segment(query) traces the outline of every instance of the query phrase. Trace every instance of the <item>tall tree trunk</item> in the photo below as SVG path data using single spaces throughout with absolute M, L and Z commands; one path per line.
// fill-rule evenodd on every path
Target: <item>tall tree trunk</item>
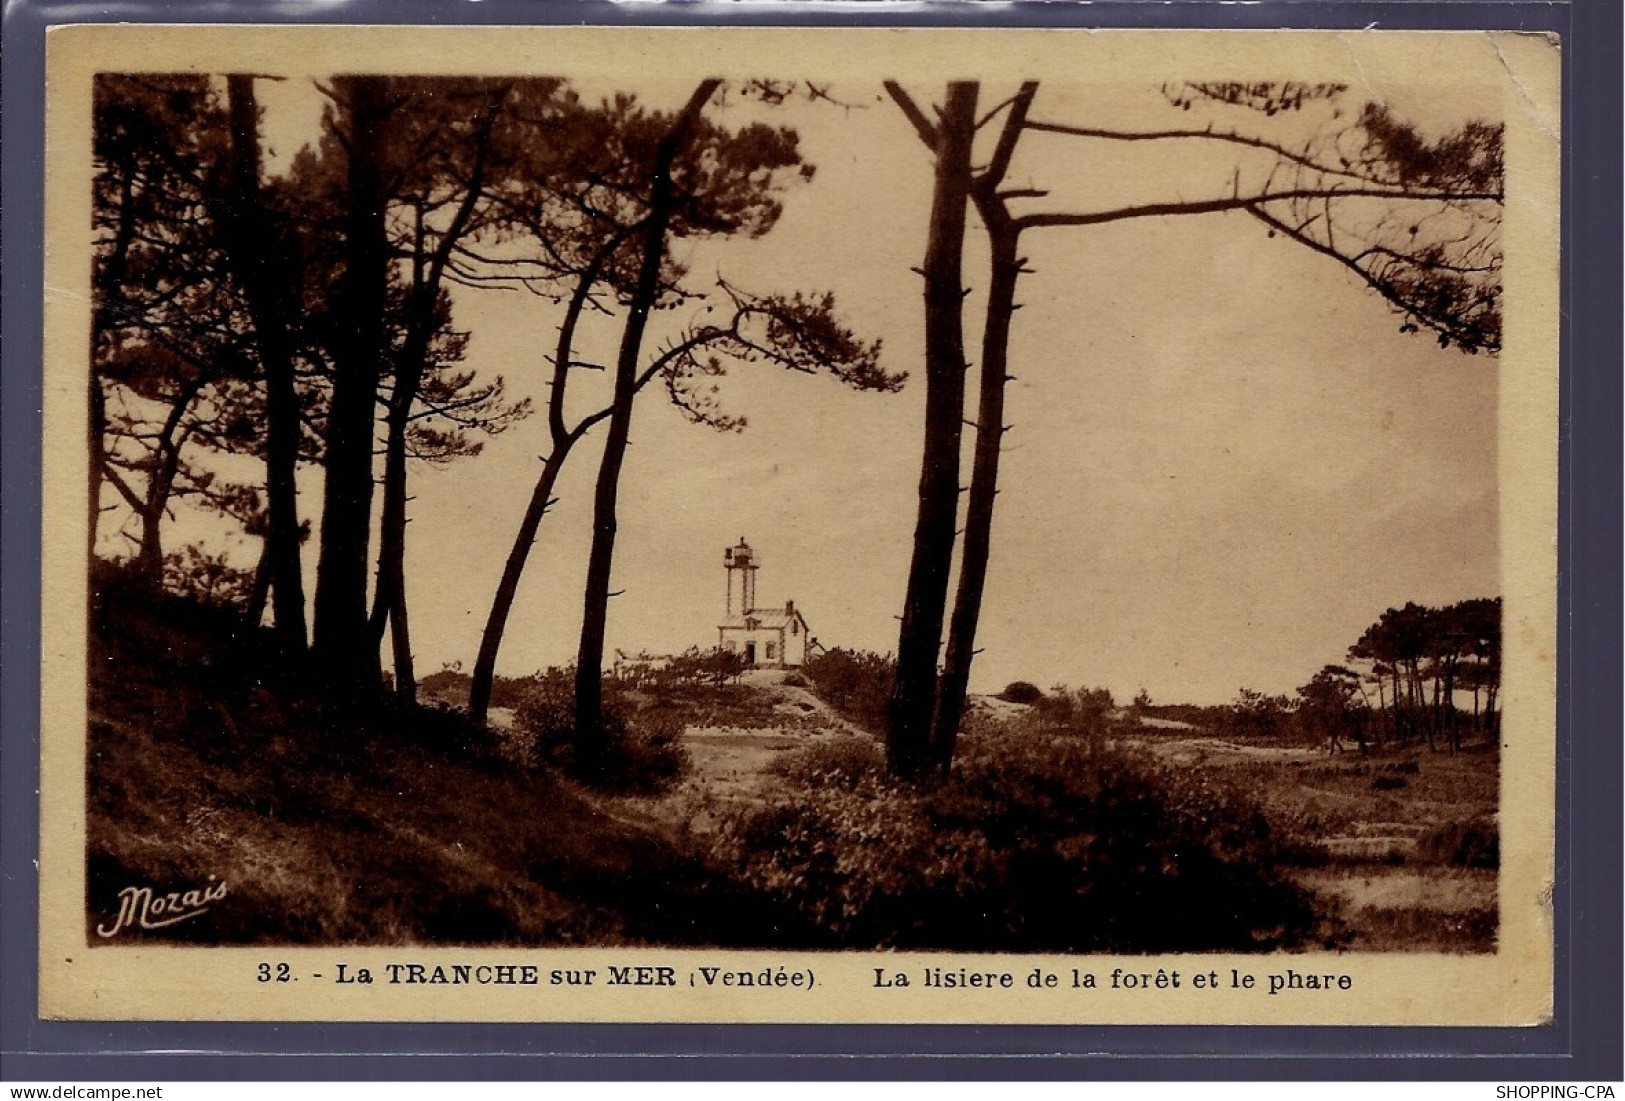
M 584 596 L 584 610 L 575 682 L 575 731 L 578 757 L 590 774 L 602 753 L 602 666 L 616 525 L 618 483 L 628 439 L 643 335 L 649 313 L 657 297 L 672 203 L 671 167 L 677 154 L 707 102 L 722 82 L 710 78 L 699 85 L 656 148 L 652 167 L 650 209 L 644 225 L 641 264 L 618 354 L 613 404 L 595 492 L 593 532 Z
M 1421 741 L 1423 732 L 1417 717 L 1416 679 L 1414 665 L 1407 660 L 1403 666 L 1404 690 L 1404 718 L 1407 740 Z
M 531 548 L 535 542 L 540 523 L 553 502 L 553 488 L 573 446 L 602 416 L 597 413 L 567 430 L 565 423 L 565 402 L 574 352 L 574 335 L 602 268 L 626 238 L 618 233 L 600 248 L 579 275 L 559 330 L 554 356 L 548 408 L 549 449 L 505 565 L 484 630 L 472 675 L 468 713 L 475 722 L 485 722 L 494 685 L 495 666 L 505 628 Z
M 1430 729 L 1434 735 L 1439 736 L 1444 734 L 1444 716 L 1442 700 L 1442 686 L 1445 678 L 1442 659 L 1435 659 L 1433 674 L 1432 699 L 1430 711 Z
M 1399 662 L 1396 658 L 1394 662 L 1394 689 L 1392 694 L 1394 699 L 1394 733 L 1402 746 L 1410 741 L 1410 716 L 1406 714 L 1406 701 L 1401 694 L 1401 672 L 1399 672 Z
M 415 703 L 417 698 L 417 685 L 411 647 L 408 611 L 403 577 L 397 577 L 392 596 L 389 618 L 390 622 L 395 696 L 401 701 L 410 704 Z
M 181 386 L 154 443 L 154 454 L 151 467 L 148 471 L 144 497 L 137 511 L 141 521 L 141 537 L 136 561 L 137 575 L 146 584 L 154 588 L 160 587 L 163 580 L 162 524 L 168 511 L 168 505 L 180 467 L 181 453 L 191 432 L 182 428 L 184 417 L 202 386 L 201 381 L 195 379 Z
M 979 87 L 975 82 L 950 82 L 937 126 L 935 183 L 924 266 L 926 399 L 924 443 L 912 557 L 899 638 L 896 679 L 890 703 L 887 749 L 888 769 L 902 778 L 915 778 L 929 767 L 938 660 L 958 509 L 960 455 L 966 366 L 962 325 L 962 251 L 971 179 L 971 152 Z
M 372 691 L 378 680 L 377 647 L 368 646 L 367 579 L 373 481 L 372 461 L 376 392 L 385 354 L 384 317 L 388 259 L 381 164 L 384 122 L 389 111 L 383 77 L 354 76 L 335 79 L 349 124 L 345 270 L 341 290 L 345 323 L 335 346 L 335 375 L 326 436 L 326 473 L 315 601 L 315 651 L 337 687 L 357 699 Z
M 101 492 L 105 462 L 106 406 L 100 380 L 92 364 L 88 388 L 89 410 L 88 433 L 89 454 L 88 465 L 88 500 L 87 533 L 89 562 L 94 563 L 101 509 Z
M 494 684 L 495 666 L 507 620 L 510 615 L 530 549 L 534 544 L 540 523 L 552 501 L 552 492 L 567 453 L 554 452 L 549 454 L 536 484 L 504 568 L 482 636 L 481 644 L 472 675 L 468 712 L 474 722 L 484 722 L 487 717 Z
M 380 644 L 385 618 L 390 626 L 395 695 L 410 704 L 417 698 L 407 621 L 404 570 L 407 492 L 406 448 L 407 418 L 398 412 L 399 406 L 392 400 L 388 419 L 380 528 L 378 571 L 371 624 L 372 628 L 371 646 L 376 650 Z M 397 378 L 397 388 L 405 383 Z
M 232 146 L 230 191 L 225 222 L 232 267 L 245 292 L 266 384 L 266 456 L 267 525 L 265 563 L 273 600 L 275 635 L 284 649 L 301 653 L 306 647 L 306 613 L 300 548 L 296 474 L 301 435 L 300 408 L 296 387 L 293 349 L 284 304 L 286 296 L 272 271 L 278 257 L 266 229 L 266 216 L 261 199 L 257 101 L 252 76 L 231 73 L 227 79 Z
M 163 554 L 161 534 L 161 521 L 165 511 L 161 503 L 154 509 L 149 503 L 149 509 L 141 514 L 141 533 L 136 560 L 137 576 L 148 586 L 157 589 L 163 582 Z
M 1482 719 L 1479 714 L 1479 690 L 1484 684 L 1484 658 L 1480 658 L 1479 654 L 1472 654 L 1472 733 L 1477 734 L 1481 728 Z
M 258 628 L 263 617 L 269 594 L 270 584 L 270 550 L 269 541 L 262 541 L 262 551 L 257 562 L 244 613 L 245 622 L 250 629 Z
M 128 269 L 128 253 L 134 239 L 136 218 L 133 204 L 134 168 L 127 160 L 121 166 L 118 225 L 107 261 L 97 273 L 94 308 L 92 313 L 91 362 L 89 385 L 90 444 L 88 538 L 90 556 L 94 560 L 101 510 L 101 489 L 105 473 L 106 451 L 106 399 L 96 367 L 102 336 L 112 325 L 112 315 L 120 309 L 124 301 L 124 287 Z
M 1418 720 L 1422 725 L 1430 751 L 1436 752 L 1436 726 L 1428 704 L 1426 682 L 1418 666 L 1415 673 L 1418 714 Z M 1437 701 L 1437 681 L 1435 681 L 1435 704 Z
M 1014 296 L 1022 264 L 1018 252 L 1020 229 L 1011 217 L 1000 189 L 1038 86 L 1036 82 L 1026 82 L 1012 102 L 999 141 L 988 167 L 975 181 L 971 195 L 990 239 L 990 281 L 984 319 L 975 448 L 960 569 L 931 738 L 933 764 L 945 771 L 950 767 L 967 691 L 991 546 L 991 533 L 1004 427 L 1004 401 L 1008 376 L 1008 346 L 1015 305 Z
M 989 227 L 992 263 L 980 369 L 980 390 L 972 478 L 969 491 L 961 562 L 931 739 L 933 764 L 944 770 L 950 767 L 954 745 L 964 708 L 991 545 L 991 532 L 1002 443 L 1008 340 L 1020 263 L 1017 251 L 1019 232 L 1008 219 L 995 216 Z
M 405 703 L 415 703 L 417 691 L 411 648 L 405 584 L 406 509 L 408 496 L 407 437 L 412 411 L 429 364 L 430 347 L 438 324 L 437 309 L 444 272 L 454 249 L 465 233 L 482 196 L 492 126 L 500 103 L 500 95 L 491 102 L 479 121 L 473 166 L 461 203 L 431 253 L 426 253 L 425 222 L 421 205 L 417 213 L 412 289 L 408 304 L 407 336 L 396 366 L 388 409 L 377 590 L 375 594 L 373 647 L 380 646 L 383 616 L 389 619 L 395 695 Z
M 1461 709 L 1457 707 L 1456 698 L 1462 673 L 1459 656 L 1452 664 L 1450 685 L 1447 692 L 1447 701 L 1453 737 L 1459 749 L 1463 736 L 1463 717 Z
M 139 514 L 141 526 L 137 553 L 135 563 L 137 576 L 148 586 L 155 589 L 162 585 L 164 556 L 162 538 L 162 523 L 166 515 L 169 487 L 163 468 L 165 464 L 161 463 L 150 473 L 146 496 Z

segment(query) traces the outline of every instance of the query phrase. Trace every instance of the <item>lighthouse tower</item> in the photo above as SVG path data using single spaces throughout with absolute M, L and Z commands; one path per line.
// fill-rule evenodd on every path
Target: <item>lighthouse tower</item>
M 756 591 L 755 576 L 758 565 L 753 549 L 747 544 L 742 536 L 738 544 L 724 550 L 724 559 L 727 576 L 727 595 L 726 614 L 730 616 L 747 614 L 755 608 Z

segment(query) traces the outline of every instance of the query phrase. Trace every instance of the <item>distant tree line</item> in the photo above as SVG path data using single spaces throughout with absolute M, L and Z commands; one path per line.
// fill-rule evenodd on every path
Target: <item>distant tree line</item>
M 1433 749 L 1443 740 L 1452 750 L 1459 749 L 1465 732 L 1488 737 L 1498 736 L 1500 725 L 1499 696 L 1502 646 L 1502 602 L 1499 597 L 1470 599 L 1437 609 L 1408 602 L 1403 608 L 1387 610 L 1348 651 L 1349 662 L 1361 666 L 1360 684 L 1376 695 L 1377 719 L 1372 728 L 1377 740 L 1424 741 Z
M 1243 687 L 1232 704 L 1216 707 L 1157 705 L 1139 709 L 1162 718 L 1228 729 L 1243 736 L 1267 739 L 1296 734 L 1324 743 L 1331 752 L 1354 746 L 1426 744 L 1430 749 L 1459 750 L 1467 739 L 1496 739 L 1500 731 L 1501 598 L 1473 598 L 1436 609 L 1412 603 L 1385 611 L 1347 651 L 1347 664 L 1326 664 L 1292 695 L 1274 695 Z
M 1154 703 L 1143 688 L 1129 707 L 1119 708 L 1108 689 L 1069 689 L 1059 685 L 1045 692 L 1025 680 L 1010 683 L 999 698 L 1031 706 L 1040 716 L 1082 717 L 1097 724 L 1109 716 L 1161 719 L 1263 741 L 1295 737 L 1324 744 L 1332 753 L 1353 746 L 1426 744 L 1430 749 L 1458 751 L 1467 740 L 1494 740 L 1500 732 L 1501 598 L 1475 598 L 1436 608 L 1411 603 L 1385 611 L 1347 651 L 1347 664 L 1326 664 L 1292 694 L 1272 694 L 1243 686 L 1230 704 L 1208 705 Z

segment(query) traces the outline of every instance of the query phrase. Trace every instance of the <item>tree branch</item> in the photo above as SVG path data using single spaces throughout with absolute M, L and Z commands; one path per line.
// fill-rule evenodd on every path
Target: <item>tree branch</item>
M 1271 228 L 1316 253 L 1333 259 L 1359 276 L 1361 280 L 1408 318 L 1415 318 L 1441 335 L 1441 341 L 1447 336 L 1459 339 L 1460 329 L 1447 317 L 1439 317 L 1423 309 L 1419 303 L 1405 299 L 1387 282 L 1372 275 L 1355 260 L 1339 252 L 1330 246 L 1292 227 L 1258 207 L 1247 207 L 1248 213 Z M 1498 342 L 1490 342 L 1485 345 L 1487 351 L 1494 352 L 1499 350 Z M 1472 351 L 1477 346 L 1463 339 L 1462 345 Z
M 899 83 L 889 80 L 884 82 L 885 89 L 897 104 L 914 128 L 921 141 L 930 149 L 935 150 L 938 142 L 937 130 Z
M 133 490 L 111 462 L 104 461 L 102 468 L 105 476 L 115 487 L 120 494 L 138 515 L 144 515 L 146 511 L 146 504 Z
M 1027 81 L 1022 84 L 1020 89 L 1010 102 L 1010 111 L 1000 135 L 990 164 L 979 178 L 979 185 L 990 192 L 995 190 L 1004 179 L 1026 120 L 1027 113 L 1038 89 L 1038 81 Z
M 1501 192 L 1460 193 L 1417 192 L 1400 188 L 1357 188 L 1349 189 L 1303 188 L 1264 193 L 1252 196 L 1234 196 L 1221 199 L 1156 203 L 1105 211 L 1076 214 L 1064 213 L 1025 214 L 1014 221 L 1021 228 L 1094 225 L 1136 218 L 1202 214 L 1252 209 L 1263 204 L 1295 200 L 1323 198 L 1337 199 L 1358 198 L 1417 201 L 1464 202 L 1503 202 Z
M 1025 128 L 1036 131 L 1071 136 L 1128 142 L 1193 139 L 1200 139 L 1231 143 L 1270 152 L 1281 158 L 1321 173 L 1371 183 L 1387 182 L 1375 176 L 1321 163 L 1313 158 L 1293 151 L 1275 142 L 1235 132 L 1206 129 L 1183 129 L 1148 131 L 1123 131 L 1030 121 Z

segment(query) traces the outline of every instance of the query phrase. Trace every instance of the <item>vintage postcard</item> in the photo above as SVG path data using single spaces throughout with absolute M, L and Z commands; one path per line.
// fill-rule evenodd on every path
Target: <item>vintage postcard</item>
M 1519 33 L 103 26 L 58 27 L 49 40 L 40 1012 L 65 1019 L 1537 1025 L 1550 1017 L 1553 971 L 1560 43 Z

